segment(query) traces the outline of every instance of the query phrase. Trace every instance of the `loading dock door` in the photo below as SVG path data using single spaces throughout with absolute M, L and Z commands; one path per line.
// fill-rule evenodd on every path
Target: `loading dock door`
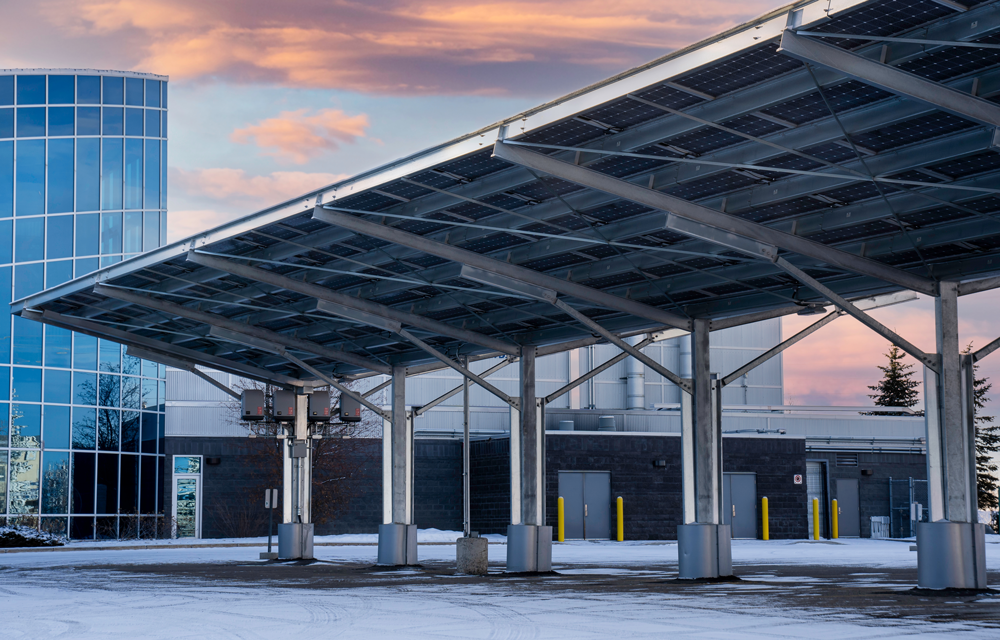
M 836 479 L 836 496 L 838 504 L 838 536 L 843 537 L 860 537 L 859 485 L 857 479 Z
M 564 499 L 564 531 L 566 539 L 610 539 L 610 513 L 611 505 L 610 472 L 599 472 L 559 471 L 559 496 Z
M 723 480 L 723 523 L 731 525 L 732 538 L 757 539 L 757 515 L 756 476 L 752 473 L 725 473 Z

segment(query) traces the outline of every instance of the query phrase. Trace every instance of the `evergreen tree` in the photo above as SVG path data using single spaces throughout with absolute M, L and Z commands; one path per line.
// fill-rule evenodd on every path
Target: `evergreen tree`
M 975 410 L 976 468 L 977 480 L 978 508 L 984 510 L 997 509 L 998 505 L 997 490 L 998 486 L 997 475 L 998 467 L 992 456 L 1000 450 L 1000 425 L 994 423 L 994 416 L 983 415 L 982 411 L 989 400 L 988 393 L 993 387 L 988 378 L 977 378 L 978 365 L 973 365 L 974 391 L 973 401 Z M 971 342 L 962 353 L 968 354 L 972 352 Z
M 868 394 L 876 406 L 891 407 L 912 407 L 918 404 L 919 400 L 917 389 L 921 383 L 916 380 L 911 379 L 915 372 L 912 364 L 901 362 L 907 354 L 894 345 L 890 345 L 890 350 L 885 355 L 889 361 L 886 366 L 877 366 L 883 372 L 883 378 L 875 385 L 871 385 L 867 388 L 877 393 Z M 913 415 L 906 412 L 868 412 L 864 415 Z

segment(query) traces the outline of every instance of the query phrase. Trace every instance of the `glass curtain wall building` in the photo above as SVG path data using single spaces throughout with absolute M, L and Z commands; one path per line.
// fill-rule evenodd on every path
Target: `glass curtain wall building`
M 0 70 L 0 296 L 4 304 L 163 245 L 166 237 L 167 78 L 145 74 L 79 70 Z M 120 345 L 6 315 L 0 316 L 0 522 L 22 523 L 78 538 L 152 535 L 162 511 L 162 498 L 165 368 L 125 355 Z

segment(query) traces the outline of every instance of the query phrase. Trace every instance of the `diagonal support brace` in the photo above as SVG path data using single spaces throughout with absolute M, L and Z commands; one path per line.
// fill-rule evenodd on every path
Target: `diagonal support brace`
M 464 381 L 463 384 L 454 388 L 422 406 L 414 408 L 413 413 L 414 417 L 420 416 L 429 411 L 443 402 L 463 391 L 465 387 Z M 480 377 L 484 378 L 518 361 L 518 358 L 506 358 L 501 362 L 482 373 Z

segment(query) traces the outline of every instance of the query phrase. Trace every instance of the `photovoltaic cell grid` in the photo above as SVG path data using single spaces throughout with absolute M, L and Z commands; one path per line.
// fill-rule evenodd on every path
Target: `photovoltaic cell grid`
M 802 64 L 777 51 L 777 42 L 769 40 L 633 93 L 636 97 L 716 121 L 730 132 L 622 96 L 521 136 L 519 119 L 510 120 L 508 134 L 524 142 L 631 151 L 663 159 L 538 150 L 588 168 L 836 247 L 924 275 L 927 262 L 939 273 L 982 273 L 982 257 L 1000 249 L 1000 198 L 950 186 L 995 187 L 1000 183 L 1000 152 L 984 125 L 899 98 L 865 83 L 825 73 L 821 93 Z M 663 212 L 511 165 L 493 157 L 488 143 L 484 149 L 335 200 L 336 206 L 375 213 L 371 219 L 514 264 L 666 309 L 676 314 L 715 316 L 814 300 L 816 296 L 773 267 L 667 229 Z M 549 306 L 460 278 L 461 264 L 325 225 L 306 211 L 251 231 L 213 240 L 203 250 L 247 259 L 243 263 L 499 338 L 543 344 L 587 336 L 588 332 Z M 206 270 L 177 256 L 118 277 L 110 283 L 136 289 L 382 362 L 424 363 L 431 358 L 384 331 L 316 312 L 314 300 L 298 293 Z M 43 307 L 290 375 L 302 375 L 276 355 L 209 337 L 203 324 L 159 316 L 81 289 Z M 957 19 L 955 9 L 929 0 L 877 0 L 840 13 L 810 30 L 845 33 L 916 36 Z M 894 65 L 937 82 L 977 77 L 995 101 L 1000 58 L 994 51 L 940 47 L 917 48 Z M 847 296 L 890 291 L 890 285 L 790 255 L 808 273 Z M 649 321 L 567 299 L 614 331 L 648 328 Z M 424 332 L 423 338 L 450 354 L 485 352 L 484 348 Z M 858 52 L 877 51 L 879 43 L 825 38 L 831 44 Z M 892 178 L 927 183 L 922 187 L 872 182 L 864 176 L 885 170 Z M 692 162 L 738 162 L 756 165 L 753 171 L 676 162 L 683 153 Z M 767 169 L 854 173 L 856 179 L 792 175 Z M 983 42 L 1000 42 L 999 34 L 986 28 L 976 38 Z M 974 21 L 977 11 L 996 11 L 995 1 L 961 16 Z M 420 216 L 419 221 L 378 217 L 379 213 Z M 304 358 L 329 369 L 330 362 L 301 352 Z M 788 149 L 764 146 L 749 137 L 769 140 Z M 745 101 L 741 96 L 757 87 L 768 87 Z M 354 373 L 354 366 L 336 365 L 336 373 Z M 483 224 L 478 228 L 455 226 L 456 222 Z

